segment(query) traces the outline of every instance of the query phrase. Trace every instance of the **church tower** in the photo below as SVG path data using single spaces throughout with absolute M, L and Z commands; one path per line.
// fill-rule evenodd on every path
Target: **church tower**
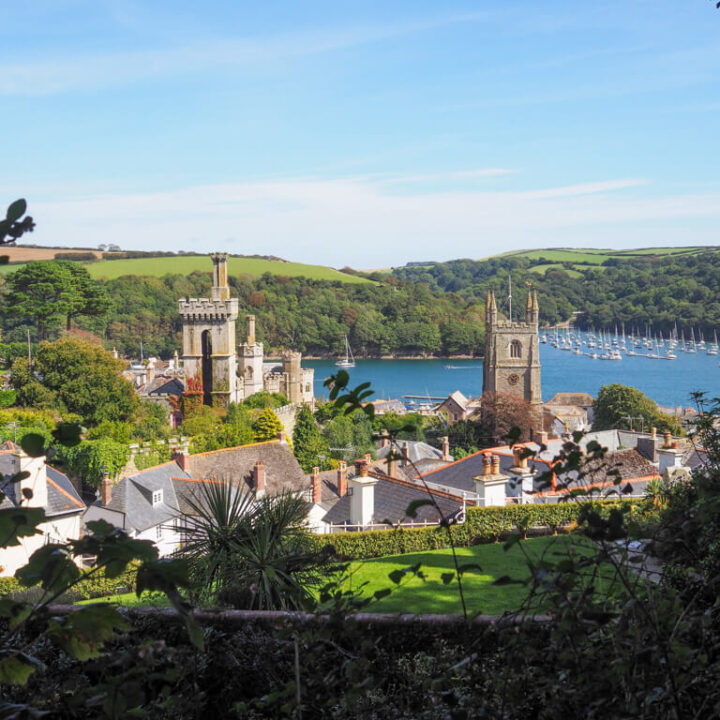
M 202 387 L 203 405 L 225 405 L 239 400 L 237 387 L 235 341 L 235 322 L 238 315 L 238 300 L 230 298 L 227 269 L 227 253 L 215 253 L 211 255 L 213 263 L 213 284 L 210 298 L 188 298 L 179 300 L 179 311 L 182 319 L 183 345 L 182 361 L 188 388 L 198 390 Z
M 485 356 L 483 364 L 483 392 L 504 393 L 520 397 L 529 403 L 540 413 L 542 409 L 541 388 L 541 367 L 539 357 L 538 323 L 539 317 L 539 308 L 535 291 L 529 291 L 527 299 L 524 322 L 507 319 L 498 319 L 498 311 L 494 292 L 490 290 L 486 298 L 486 333 Z

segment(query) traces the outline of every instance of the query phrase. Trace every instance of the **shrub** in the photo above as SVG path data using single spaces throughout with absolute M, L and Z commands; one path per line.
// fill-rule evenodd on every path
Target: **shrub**
M 452 526 L 452 534 L 455 544 L 465 546 L 496 542 L 502 537 L 514 532 L 526 533 L 528 529 L 543 527 L 555 531 L 576 522 L 584 504 L 569 502 L 538 505 L 515 505 L 504 507 L 468 508 L 464 524 Z M 446 548 L 450 546 L 446 529 L 439 526 L 424 528 L 408 528 L 338 533 L 314 536 L 314 540 L 319 547 L 332 546 L 339 557 L 348 560 L 361 559 Z M 653 513 L 646 505 L 634 501 L 599 501 L 596 506 L 606 513 L 613 507 L 625 506 L 636 524 L 644 520 L 649 521 Z

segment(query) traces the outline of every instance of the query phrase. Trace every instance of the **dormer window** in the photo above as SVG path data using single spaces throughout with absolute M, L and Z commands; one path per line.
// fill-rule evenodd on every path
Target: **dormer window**
M 153 507 L 163 502 L 163 490 L 155 490 L 152 494 L 152 501 Z

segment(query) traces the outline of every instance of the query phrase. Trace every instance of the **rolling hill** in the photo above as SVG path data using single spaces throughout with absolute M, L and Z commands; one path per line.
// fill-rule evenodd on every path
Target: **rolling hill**
M 160 257 L 125 258 L 114 260 L 101 260 L 84 264 L 93 278 L 113 279 L 125 275 L 141 275 L 159 277 L 170 274 L 189 274 L 196 271 L 211 272 L 212 264 L 207 256 L 165 256 Z M 259 277 L 265 273 L 289 277 L 306 277 L 310 279 L 334 281 L 353 284 L 370 282 L 368 279 L 347 274 L 332 268 L 323 266 L 247 257 L 230 257 L 228 261 L 230 275 L 248 275 L 252 277 Z M 18 248 L 3 248 L 1 254 L 9 255 L 11 264 L 0 265 L 0 274 L 11 272 L 22 266 L 25 262 L 17 262 L 13 251 L 30 249 Z M 30 256 L 26 253 L 16 259 L 21 261 L 47 259 L 52 259 L 58 249 L 32 249 L 41 251 Z

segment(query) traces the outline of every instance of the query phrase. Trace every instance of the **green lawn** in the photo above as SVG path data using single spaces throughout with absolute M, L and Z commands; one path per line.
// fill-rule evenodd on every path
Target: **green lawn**
M 158 257 L 115 260 L 104 260 L 84 265 L 92 277 L 113 279 L 125 275 L 146 275 L 159 277 L 169 274 L 179 274 L 186 275 L 196 271 L 210 272 L 213 264 L 208 256 L 181 256 L 179 257 Z M 229 275 L 247 275 L 258 277 L 267 272 L 290 277 L 306 277 L 311 279 L 340 281 L 346 283 L 369 283 L 366 278 L 349 275 L 329 267 L 254 258 L 243 258 L 229 257 L 228 262 Z
M 367 581 L 362 591 L 363 595 L 369 595 L 383 588 L 394 587 L 392 594 L 372 604 L 367 612 L 462 613 L 456 581 L 444 585 L 440 575 L 454 570 L 450 549 L 441 550 L 384 557 L 353 563 L 350 568 L 349 587 L 358 588 Z M 456 550 L 460 563 L 478 563 L 483 570 L 464 574 L 463 585 L 469 612 L 495 615 L 518 609 L 527 595 L 527 586 L 515 584 L 496 586 L 492 583 L 500 577 L 508 575 L 514 579 L 524 579 L 530 576 L 523 550 L 536 559 L 546 553 L 548 558 L 557 558 L 557 554 L 565 554 L 572 550 L 586 554 L 590 552 L 588 541 L 580 536 L 558 536 L 531 539 L 516 545 L 506 552 L 502 543 L 479 545 L 468 548 L 463 547 Z M 407 575 L 396 588 L 387 575 L 395 570 L 401 570 L 420 562 L 427 581 Z
M 166 597 L 163 593 L 149 592 L 145 592 L 138 598 L 135 592 L 125 593 L 79 601 L 74 604 L 81 605 L 85 605 L 99 603 L 112 603 L 124 606 L 163 607 L 167 607 L 170 605 Z

